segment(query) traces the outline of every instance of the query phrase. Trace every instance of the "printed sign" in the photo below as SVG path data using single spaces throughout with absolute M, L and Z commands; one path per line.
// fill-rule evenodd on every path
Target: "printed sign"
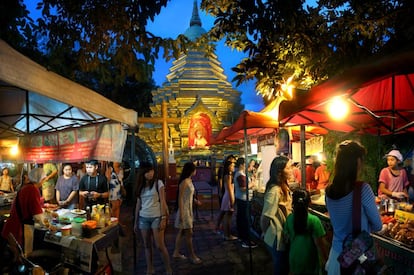
M 123 129 L 119 123 L 106 123 L 97 125 L 68 129 L 57 132 L 35 135 L 25 136 L 19 140 L 19 146 L 22 152 L 21 160 L 25 162 L 35 162 L 39 163 L 50 162 L 80 162 L 90 159 L 105 160 L 109 160 L 117 162 L 121 162 L 127 135 L 127 131 Z

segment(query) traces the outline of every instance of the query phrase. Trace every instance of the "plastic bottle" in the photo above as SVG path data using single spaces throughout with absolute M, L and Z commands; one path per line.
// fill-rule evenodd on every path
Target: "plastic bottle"
M 98 224 L 99 222 L 100 217 L 97 206 L 95 204 L 94 206 L 93 204 L 92 209 L 91 219 L 97 221 Z

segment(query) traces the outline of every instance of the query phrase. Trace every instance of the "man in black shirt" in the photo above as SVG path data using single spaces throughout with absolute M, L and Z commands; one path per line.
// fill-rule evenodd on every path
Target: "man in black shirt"
M 80 206 L 81 210 L 87 206 L 89 206 L 96 204 L 104 204 L 108 202 L 108 198 L 109 194 L 108 189 L 108 185 L 106 177 L 98 173 L 98 160 L 91 160 L 86 163 L 86 172 L 87 174 L 82 177 L 79 183 Z

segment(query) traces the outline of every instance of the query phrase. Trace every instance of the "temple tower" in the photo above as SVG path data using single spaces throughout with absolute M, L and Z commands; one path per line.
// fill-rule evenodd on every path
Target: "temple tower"
M 177 163 L 188 161 L 191 156 L 208 156 L 212 155 L 210 143 L 212 136 L 216 134 L 225 126 L 230 126 L 244 108 L 241 104 L 241 93 L 233 89 L 217 57 L 214 53 L 208 56 L 203 52 L 189 48 L 186 54 L 181 54 L 178 59 L 173 62 L 165 81 L 161 87 L 153 91 L 153 102 L 151 106 L 152 117 L 162 117 L 162 101 L 168 102 L 168 118 L 181 118 L 181 124 L 168 124 L 168 136 L 170 150 L 174 152 Z M 160 124 L 142 125 L 139 131 L 139 135 L 154 151 L 159 161 L 162 157 L 162 130 Z M 194 41 L 206 32 L 203 28 L 198 12 L 197 1 L 195 1 L 189 27 L 184 34 L 188 39 Z

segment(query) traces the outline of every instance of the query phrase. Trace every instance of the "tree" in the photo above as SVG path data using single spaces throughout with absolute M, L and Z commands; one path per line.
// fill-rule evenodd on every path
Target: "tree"
M 147 32 L 145 27 L 148 20 L 152 20 L 168 2 L 168 0 L 146 1 L 122 0 L 111 1 L 103 0 L 49 0 L 39 1 L 36 8 L 41 11 L 41 16 L 34 21 L 29 15 L 26 7 L 22 1 L 3 1 L 0 5 L 1 10 L 11 12 L 3 20 L 7 28 L 2 28 L 0 36 L 14 47 L 25 53 L 29 52 L 28 56 L 57 73 L 84 85 L 98 92 L 119 103 L 128 103 L 140 93 L 139 100 L 134 108 L 140 113 L 148 114 L 148 105 L 151 100 L 151 89 L 155 87 L 152 78 L 154 63 L 158 57 L 159 49 L 164 48 L 165 58 L 169 58 L 174 55 L 178 57 L 179 47 L 177 41 L 183 40 L 182 36 L 179 40 L 163 39 Z M 131 87 L 141 88 L 137 91 L 132 91 Z M 147 100 L 144 105 L 142 100 Z M 39 54 L 33 54 L 37 50 Z
M 163 59 L 176 58 L 190 46 L 205 50 L 207 54 L 215 49 L 211 42 L 224 39 L 228 46 L 244 52 L 248 55 L 233 69 L 237 74 L 234 80 L 237 84 L 253 79 L 257 80 L 256 88 L 268 101 L 279 95 L 282 85 L 292 80 L 297 88 L 306 89 L 350 67 L 366 60 L 414 46 L 414 28 L 412 20 L 414 0 L 319 0 L 315 6 L 308 6 L 306 0 L 201 0 L 201 8 L 216 17 L 215 25 L 208 34 L 193 44 L 181 35 L 176 40 L 157 37 L 146 30 L 147 21 L 154 19 L 167 4 L 169 0 L 77 0 L 39 0 L 37 8 L 42 11 L 42 17 L 34 21 L 28 17 L 27 10 L 20 0 L 1 1 L 0 6 L 2 12 L 7 11 L 2 19 L 7 27 L 0 32 L 1 37 L 20 49 L 33 47 L 48 56 L 42 60 L 34 51 L 32 55 L 54 71 L 94 89 L 99 92 L 110 89 L 104 92 L 112 99 L 124 90 L 125 84 L 134 82 L 149 84 L 160 49 L 164 50 Z
M 413 46 L 413 28 L 411 23 L 413 12 L 413 5 L 411 0 L 389 1 L 368 0 L 364 1 L 328 0 L 320 0 L 315 7 L 306 6 L 306 0 L 275 0 L 271 1 L 251 0 L 203 0 L 202 8 L 217 18 L 214 26 L 209 33 L 211 38 L 216 40 L 225 39 L 227 46 L 246 52 L 248 57 L 233 69 L 237 74 L 234 80 L 240 83 L 253 78 L 257 79 L 257 89 L 264 96 L 271 98 L 279 95 L 281 86 L 293 75 L 297 86 L 301 88 L 308 88 L 340 72 L 349 67 L 362 62 L 370 57 L 401 50 Z

